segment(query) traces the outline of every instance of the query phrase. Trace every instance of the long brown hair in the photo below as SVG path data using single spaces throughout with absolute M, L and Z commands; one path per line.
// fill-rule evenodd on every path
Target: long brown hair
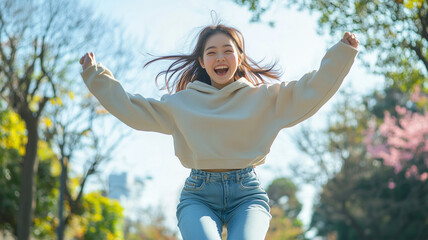
M 203 50 L 209 37 L 217 33 L 221 33 L 225 34 L 231 38 L 235 44 L 238 51 L 238 57 L 240 58 L 241 62 L 236 71 L 234 76 L 234 80 L 244 77 L 255 86 L 266 82 L 262 77 L 262 75 L 271 79 L 279 80 L 280 74 L 279 70 L 276 69 L 276 62 L 262 67 L 256 62 L 250 58 L 245 54 L 243 34 L 233 27 L 228 27 L 221 24 L 217 24 L 203 28 L 200 33 L 195 47 L 192 53 L 188 55 L 171 55 L 158 57 L 146 63 L 144 67 L 156 61 L 163 60 L 174 60 L 174 62 L 165 70 L 157 74 L 156 79 L 156 85 L 160 75 L 165 75 L 165 86 L 161 89 L 167 89 L 171 95 L 170 81 L 174 78 L 172 84 L 172 88 L 175 88 L 175 93 L 185 89 L 188 83 L 197 80 L 210 84 L 212 84 L 210 78 L 198 61 L 199 57 L 203 58 Z

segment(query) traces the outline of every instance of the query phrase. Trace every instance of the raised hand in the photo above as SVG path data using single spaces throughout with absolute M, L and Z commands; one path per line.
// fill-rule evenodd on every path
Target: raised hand
M 86 53 L 79 61 L 82 66 L 82 70 L 84 71 L 85 70 L 89 67 L 96 64 L 96 62 L 94 54 L 91 51 L 90 53 Z
M 355 48 L 357 48 L 359 44 L 359 42 L 355 35 L 355 34 L 349 32 L 345 32 L 341 41 Z

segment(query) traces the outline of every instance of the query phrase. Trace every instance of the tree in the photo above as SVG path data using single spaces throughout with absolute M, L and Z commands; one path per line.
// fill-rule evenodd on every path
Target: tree
M 123 221 L 122 209 L 118 203 L 114 200 L 109 199 L 96 192 L 85 194 L 80 193 L 84 188 L 78 178 L 70 178 L 70 183 L 67 187 L 74 202 L 70 201 L 66 206 L 67 212 L 67 222 L 72 224 L 68 232 L 68 236 L 73 237 L 77 236 L 83 239 L 110 239 L 107 237 L 113 237 L 122 239 Z M 24 155 L 26 138 L 24 123 L 17 114 L 8 110 L 0 111 L 0 130 L 5 134 L 0 135 L 0 164 L 2 170 L 1 174 L 6 178 L 0 178 L 0 230 L 5 230 L 15 235 L 17 234 L 17 215 L 19 203 L 19 178 L 21 170 L 19 163 L 19 159 Z M 37 189 L 36 196 L 36 209 L 35 207 L 32 235 L 37 239 L 54 239 L 55 231 L 60 222 L 56 215 L 58 208 L 58 195 L 59 175 L 61 171 L 61 167 L 54 151 L 50 148 L 48 143 L 39 139 L 38 157 L 40 161 L 38 171 L 36 178 Z M 70 202 L 81 207 L 71 211 Z M 75 199 L 80 194 L 79 201 Z M 84 175 L 87 179 L 88 174 Z M 87 228 L 91 226 L 94 228 Z
M 115 126 L 111 127 L 109 122 L 106 122 L 106 110 L 89 95 L 83 96 L 75 96 L 70 92 L 70 97 L 66 97 L 61 100 L 62 108 L 56 108 L 50 118 L 43 134 L 52 144 L 56 149 L 61 168 L 58 217 L 59 225 L 57 230 L 58 238 L 60 240 L 64 238 L 64 232 L 72 217 L 79 216 L 82 212 L 82 202 L 87 181 L 92 175 L 96 174 L 101 164 L 107 162 L 111 157 L 112 153 L 119 145 L 125 133 L 120 134 Z M 70 186 L 69 181 L 74 177 L 68 166 L 74 162 L 79 165 L 84 161 L 84 165 L 78 186 Z M 72 193 L 75 188 L 79 189 L 79 192 Z
M 422 182 L 415 178 L 406 178 L 404 174 L 395 174 L 392 168 L 381 165 L 373 171 L 373 173 L 371 177 L 356 179 L 359 180 L 350 186 L 346 185 L 349 195 L 345 198 L 337 190 L 335 186 L 346 177 L 338 175 L 328 182 L 324 187 L 320 195 L 320 199 L 314 207 L 312 219 L 311 223 L 311 227 L 316 228 L 319 236 L 324 236 L 335 235 L 337 239 L 404 239 L 426 239 L 427 235 L 426 227 L 427 211 L 428 207 L 426 203 L 427 193 L 426 183 Z M 341 195 L 341 199 L 337 200 Z
M 283 177 L 274 179 L 267 189 L 268 194 L 270 199 L 269 204 L 271 208 L 271 212 L 272 218 L 269 230 L 265 239 L 272 240 L 281 240 L 304 239 L 302 227 L 303 225 L 301 221 L 296 219 L 302 208 L 302 204 L 297 200 L 296 194 L 298 190 L 295 184 L 288 178 Z
M 427 97 L 416 93 L 411 98 L 414 104 L 407 104 L 407 106 L 416 106 L 409 110 L 404 107 L 396 106 L 395 112 L 396 118 L 390 112 L 385 112 L 385 117 L 381 123 L 377 123 L 374 117 L 366 135 L 365 143 L 367 147 L 367 151 L 371 154 L 373 158 L 377 159 L 387 168 L 391 168 L 390 172 L 395 172 L 384 181 L 388 183 L 388 188 L 399 196 L 401 201 L 395 203 L 400 207 L 396 210 L 401 212 L 401 219 L 407 216 L 407 220 L 393 226 L 392 236 L 402 239 L 426 239 L 428 235 L 426 220 L 428 219 L 428 205 L 426 201 L 428 194 L 428 188 L 426 182 L 428 178 L 428 121 L 427 104 L 421 105 L 422 108 L 417 108 L 418 102 L 425 102 Z M 407 230 L 407 233 L 399 232 Z M 394 201 L 397 197 L 393 196 Z
M 316 229 L 319 236 L 334 236 L 338 239 L 422 239 L 426 238 L 425 226 L 427 217 L 423 209 L 427 209 L 426 199 L 428 190 L 425 183 L 415 178 L 406 178 L 404 171 L 399 174 L 394 174 L 394 169 L 383 164 L 381 160 L 373 157 L 369 154 L 366 145 L 368 141 L 365 137 L 370 126 L 370 120 L 374 115 L 373 108 L 378 112 L 380 106 L 390 107 L 383 102 L 392 102 L 387 97 L 397 98 L 397 94 L 386 94 L 375 98 L 368 96 L 369 100 L 377 99 L 377 104 L 360 104 L 348 94 L 342 102 L 336 105 L 334 121 L 330 121 L 326 130 L 322 133 L 312 132 L 306 126 L 298 142 L 302 151 L 308 155 L 315 166 L 310 173 L 305 167 L 297 172 L 296 176 L 305 176 L 310 180 L 315 180 L 321 188 L 320 195 L 315 204 L 310 227 Z M 422 144 L 427 140 L 411 138 Z M 401 98 L 406 99 L 408 94 L 401 93 Z M 398 110 L 397 115 L 403 112 L 402 108 Z M 409 107 L 416 110 L 413 105 L 408 103 Z M 391 188 L 391 184 L 395 184 L 396 188 Z
M 337 39 L 336 35 L 340 35 L 347 31 L 354 32 L 360 40 L 360 46 L 364 51 L 360 52 L 360 58 L 369 68 L 372 64 L 370 60 L 363 57 L 367 53 L 375 53 L 377 62 L 372 67 L 373 72 L 386 77 L 388 84 L 398 86 L 404 91 L 412 90 L 414 86 L 420 86 L 422 92 L 428 93 L 428 85 L 424 84 L 428 79 L 428 2 L 424 0 L 383 0 L 377 1 L 355 0 L 335 0 L 331 1 L 315 0 L 292 0 L 286 1 L 272 0 L 268 1 L 252 0 L 234 0 L 239 5 L 246 6 L 253 14 L 253 21 L 261 21 L 263 15 L 271 8 L 280 5 L 287 7 L 297 6 L 301 10 L 319 13 L 318 23 L 320 27 L 318 31 L 322 33 L 326 30 Z
M 84 6 L 77 1 L 55 1 L 51 0 L 33 1 L 20 1 L 6 0 L 0 2 L 0 95 L 7 103 L 8 107 L 18 114 L 25 123 L 27 138 L 25 146 L 25 153 L 22 159 L 22 168 L 20 184 L 20 198 L 18 220 L 18 239 L 28 239 L 36 202 L 36 187 L 35 180 L 39 165 L 37 153 L 41 129 L 40 121 L 44 117 L 48 117 L 49 103 L 58 102 L 64 92 L 69 92 L 71 80 L 76 77 L 70 73 L 78 72 L 78 58 L 83 52 L 82 47 L 92 46 L 94 50 L 109 46 L 110 52 L 105 55 L 115 58 L 116 63 L 121 64 L 124 55 L 115 55 L 116 51 L 122 51 L 120 38 L 125 36 L 119 33 L 114 25 L 93 14 L 93 10 Z M 99 39 L 106 39 L 104 42 Z M 54 105 L 50 109 L 55 109 Z
M 8 111 L 0 111 L 0 132 L 3 132 L 0 136 L 0 159 L 1 173 L 2 177 L 0 179 L 0 229 L 9 231 L 13 233 L 16 232 L 17 218 L 16 220 L 15 213 L 17 212 L 18 208 L 19 185 L 20 181 L 18 172 L 19 168 L 19 164 L 17 160 L 24 154 L 25 148 L 24 142 L 25 132 L 25 125 L 19 118 L 17 115 Z
M 21 169 L 19 165 L 19 160 L 25 153 L 25 143 L 27 139 L 25 132 L 25 124 L 16 113 L 6 110 L 0 112 L 0 130 L 5 134 L 0 135 L 0 164 L 4 177 L 0 178 L 0 229 L 5 230 L 16 236 L 17 230 L 17 214 L 19 206 L 19 190 Z M 56 202 L 57 194 L 57 179 L 59 172 L 55 170 L 59 168 L 56 157 L 53 151 L 46 142 L 40 140 L 37 155 L 40 160 L 37 177 L 38 189 L 36 197 L 36 204 L 34 222 L 33 235 L 38 239 L 52 239 L 55 227 L 55 223 L 52 212 L 45 209 L 53 209 L 57 206 Z
M 375 170 L 370 158 L 367 156 L 363 142 L 363 133 L 366 128 L 369 114 L 365 107 L 355 99 L 355 95 L 349 92 L 341 92 L 342 98 L 340 102 L 336 104 L 333 111 L 336 114 L 331 114 L 326 129 L 321 131 L 315 131 L 307 126 L 302 127 L 300 133 L 296 138 L 298 148 L 308 156 L 307 164 L 297 164 L 292 167 L 297 178 L 302 178 L 306 182 L 314 184 L 320 192 L 320 198 L 316 203 L 312 220 L 311 227 L 317 229 L 319 235 L 325 236 L 337 229 L 327 225 L 328 221 L 340 221 L 350 229 L 361 239 L 365 239 L 364 229 L 360 223 L 360 212 L 353 211 L 357 209 L 352 203 L 356 195 L 361 194 L 361 192 L 357 193 L 356 189 L 361 179 L 370 178 Z M 327 211 L 322 212 L 318 211 L 320 203 Z M 371 186 L 377 184 L 376 182 L 367 182 Z M 310 164 L 313 168 L 301 167 Z M 345 237 L 338 239 L 347 239 Z
M 291 168 L 297 177 L 302 179 L 305 182 L 314 184 L 314 186 L 320 187 L 342 171 L 347 171 L 347 182 L 353 182 L 353 177 L 358 178 L 364 175 L 371 168 L 370 164 L 370 160 L 366 155 L 365 147 L 362 143 L 362 135 L 368 124 L 367 120 L 371 114 L 367 110 L 365 106 L 357 100 L 355 94 L 349 91 L 341 91 L 339 101 L 335 105 L 327 121 L 326 129 L 322 130 L 315 130 L 308 125 L 311 123 L 303 123 L 298 134 L 294 136 L 298 149 L 308 156 L 307 160 L 312 167 L 308 168 L 300 163 L 291 164 Z
M 267 193 L 270 199 L 270 205 L 278 207 L 280 209 L 282 209 L 287 217 L 292 219 L 296 219 L 300 212 L 302 208 L 302 204 L 298 200 L 296 194 L 298 189 L 294 183 L 288 178 L 283 177 L 274 179 L 267 189 Z
M 397 106 L 395 110 L 401 114 L 401 118 L 397 119 L 391 116 L 389 112 L 386 113 L 383 123 L 379 126 L 378 133 L 381 137 L 379 142 L 375 141 L 376 126 L 373 123 L 367 134 L 366 142 L 368 150 L 374 158 L 381 158 L 383 164 L 394 168 L 395 174 L 404 171 L 407 178 L 412 177 L 419 179 L 421 181 L 426 181 L 428 178 L 428 113 L 422 114 L 410 112 L 404 107 Z

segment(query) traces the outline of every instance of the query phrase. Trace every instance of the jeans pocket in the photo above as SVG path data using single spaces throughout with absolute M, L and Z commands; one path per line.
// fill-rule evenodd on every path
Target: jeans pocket
M 249 173 L 250 174 L 246 175 L 240 179 L 240 184 L 239 184 L 241 189 L 245 190 L 256 189 L 261 187 L 260 181 L 259 180 L 256 176 L 255 174 Z
M 190 175 L 186 180 L 184 186 L 184 190 L 191 191 L 199 191 L 203 188 L 205 184 L 205 180 L 197 177 L 198 176 Z

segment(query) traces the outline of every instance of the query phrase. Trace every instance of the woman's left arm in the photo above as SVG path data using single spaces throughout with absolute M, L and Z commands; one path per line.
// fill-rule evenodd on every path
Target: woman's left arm
M 354 34 L 347 32 L 343 35 L 343 39 L 330 48 L 322 59 L 319 69 L 305 74 L 302 78 L 297 81 L 284 82 L 270 85 L 267 87 L 269 96 L 273 102 L 276 119 L 280 118 L 281 128 L 290 127 L 308 118 L 314 114 L 336 93 L 344 79 L 348 73 L 358 53 L 357 47 L 359 43 Z

